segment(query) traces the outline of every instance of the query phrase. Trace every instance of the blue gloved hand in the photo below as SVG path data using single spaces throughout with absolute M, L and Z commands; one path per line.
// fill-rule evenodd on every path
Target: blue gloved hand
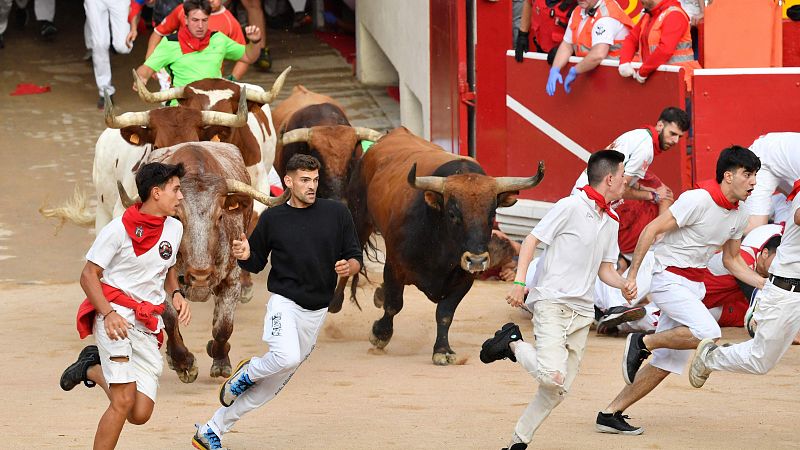
M 571 83 L 577 78 L 578 74 L 576 71 L 575 66 L 571 67 L 564 81 L 564 90 L 568 95 L 571 91 Z
M 556 84 L 559 83 L 563 84 L 563 80 L 559 69 L 555 67 L 551 67 L 549 74 L 548 80 L 546 86 L 546 91 L 549 96 L 554 96 L 556 89 Z
M 324 19 L 325 23 L 330 25 L 334 25 L 336 24 L 338 19 L 337 18 L 332 12 L 328 11 L 324 11 L 323 14 Z

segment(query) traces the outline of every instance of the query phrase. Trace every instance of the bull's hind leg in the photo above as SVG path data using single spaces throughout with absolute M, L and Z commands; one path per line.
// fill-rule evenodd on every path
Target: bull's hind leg
M 382 318 L 374 322 L 370 338 L 370 342 L 377 348 L 382 349 L 389 343 L 393 334 L 393 319 L 395 315 L 399 313 L 403 306 L 403 297 L 404 285 L 397 280 L 392 271 L 391 264 L 387 262 L 384 267 L 384 281 L 379 289 L 382 289 L 384 300 L 383 306 L 384 314 Z
M 216 299 L 214 311 L 212 335 L 213 339 L 208 341 L 206 349 L 209 356 L 213 358 L 213 362 L 210 371 L 210 377 L 228 377 L 232 374 L 232 369 L 229 357 L 230 344 L 228 342 L 233 330 L 234 313 L 239 297 L 241 291 L 238 285 L 225 287 Z
M 166 349 L 166 359 L 170 369 L 175 370 L 180 380 L 185 383 L 191 383 L 196 380 L 198 373 L 198 369 L 195 363 L 195 358 L 185 345 L 180 331 L 177 319 L 177 313 L 169 300 L 165 303 L 165 310 L 162 316 L 165 326 L 165 331 L 167 335 Z
M 458 287 L 453 291 L 448 293 L 447 297 L 438 302 L 436 310 L 437 337 L 433 349 L 432 361 L 436 365 L 448 365 L 456 362 L 456 354 L 451 348 L 449 344 L 449 329 L 453 320 L 455 310 L 472 285 L 471 279 L 464 287 Z

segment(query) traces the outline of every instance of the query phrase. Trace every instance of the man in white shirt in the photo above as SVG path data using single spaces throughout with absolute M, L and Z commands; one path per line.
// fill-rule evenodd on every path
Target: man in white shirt
M 623 166 L 624 155 L 614 150 L 602 150 L 593 154 L 588 161 L 589 183 L 576 195 L 572 195 L 558 201 L 526 238 L 522 245 L 514 284 L 506 299 L 510 305 L 533 310 L 535 346 L 523 341 L 517 324 L 509 323 L 483 344 L 480 356 L 482 362 L 487 363 L 506 358 L 516 361 L 539 382 L 538 392 L 517 423 L 509 449 L 516 450 L 526 448 L 536 430 L 550 413 L 564 398 L 577 374 L 594 314 L 593 301 L 595 281 L 598 276 L 606 283 L 624 291 L 627 298 L 635 298 L 635 283 L 628 282 L 617 273 L 614 267 L 619 252 L 617 244 L 618 218 L 608 204 L 621 198 L 624 189 Z M 526 299 L 526 277 L 536 246 L 540 241 L 546 248 L 540 259 Z
M 800 198 L 791 194 L 792 206 L 792 220 L 788 221 L 775 257 L 769 268 L 769 277 L 762 291 L 758 292 L 758 303 L 753 314 L 758 325 L 753 339 L 727 347 L 717 347 L 714 339 L 704 339 L 698 346 L 690 368 L 690 383 L 697 388 L 702 387 L 712 371 L 723 371 L 739 373 L 764 374 L 770 371 L 788 349 L 800 329 L 800 226 Z
M 662 199 L 672 197 L 672 191 L 664 184 L 654 190 L 640 185 L 639 180 L 643 178 L 653 162 L 654 157 L 676 145 L 681 137 L 688 131 L 690 123 L 688 113 L 676 107 L 667 107 L 661 113 L 655 126 L 648 126 L 629 131 L 621 135 L 610 144 L 607 148 L 617 150 L 625 155 L 624 170 L 626 189 L 622 199 L 629 200 L 637 200 L 658 202 Z M 586 172 L 582 171 L 573 188 L 572 193 L 576 193 L 578 188 L 586 184 Z
M 781 132 L 779 133 L 769 133 L 760 137 L 754 141 L 750 148 L 762 161 L 762 168 L 759 172 L 758 183 L 750 198 L 744 204 L 745 208 L 750 215 L 749 221 L 745 234 L 757 226 L 766 224 L 770 215 L 773 211 L 771 196 L 776 190 L 786 195 L 790 194 L 798 189 L 800 177 L 800 133 L 792 132 Z
M 633 26 L 633 22 L 630 18 L 614 0 L 578 0 L 578 7 L 573 10 L 563 40 L 559 45 L 550 72 L 546 86 L 547 93 L 552 97 L 555 93 L 557 85 L 563 83 L 564 89 L 568 95 L 571 91 L 571 85 L 578 75 L 592 70 L 598 66 L 604 58 L 619 59 L 619 53 L 622 43 Z M 562 79 L 560 71 L 566 65 L 573 54 L 584 59 L 568 70 L 566 78 Z
M 627 384 L 606 409 L 598 413 L 595 427 L 602 432 L 635 435 L 641 434 L 644 429 L 628 424 L 622 413 L 630 406 L 648 394 L 671 373 L 681 374 L 690 356 L 689 350 L 694 349 L 702 339 L 710 338 L 715 339 L 721 336 L 719 325 L 702 302 L 705 293 L 704 270 L 711 256 L 722 246 L 724 265 L 733 276 L 745 283 L 760 288 L 764 285 L 764 279 L 747 266 L 740 253 L 741 240 L 747 221 L 747 214 L 738 208 L 738 202 L 747 198 L 755 185 L 760 162 L 754 153 L 744 147 L 735 146 L 722 150 L 717 162 L 716 179 L 699 183 L 700 189 L 690 190 L 681 195 L 674 204 L 646 227 L 640 236 L 628 274 L 628 280 L 634 282 L 646 252 L 650 249 L 657 235 L 665 233 L 664 237 L 655 247 L 655 261 L 650 300 L 661 310 L 656 333 L 649 335 L 634 333 L 628 336 L 622 363 L 623 376 Z M 649 364 L 638 370 L 651 352 L 654 356 Z

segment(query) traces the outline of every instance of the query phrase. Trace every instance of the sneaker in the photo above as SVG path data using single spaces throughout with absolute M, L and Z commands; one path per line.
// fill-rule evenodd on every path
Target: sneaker
M 622 361 L 623 378 L 628 385 L 633 383 L 635 376 L 645 359 L 647 359 L 652 353 L 644 347 L 640 345 L 640 338 L 645 335 L 642 333 L 632 333 L 627 336 L 626 346 Z
M 518 326 L 513 323 L 508 323 L 495 333 L 494 337 L 486 340 L 482 345 L 480 353 L 480 360 L 486 364 L 502 359 L 507 358 L 515 362 L 517 361 L 509 346 L 511 342 L 522 340 L 522 336 Z
M 48 40 L 53 40 L 58 32 L 58 29 L 54 26 L 53 22 L 47 21 L 41 21 L 42 25 L 40 30 L 40 34 L 43 39 Z
M 629 424 L 626 420 L 630 416 L 623 415 L 621 411 L 618 411 L 612 414 L 599 412 L 596 421 L 596 428 L 599 432 L 606 433 L 630 435 L 639 435 L 643 433 L 644 429 L 640 427 L 635 427 Z
M 505 447 L 501 449 L 503 450 L 523 450 L 527 449 L 528 445 L 524 443 L 515 443 L 509 447 Z
M 205 425 L 206 431 L 201 434 L 201 426 L 195 425 L 198 429 L 192 439 L 192 446 L 201 450 L 224 449 L 221 444 L 221 438 L 209 427 Z
M 228 407 L 232 405 L 238 397 L 241 394 L 255 384 L 246 373 L 247 367 L 249 366 L 250 358 L 241 361 L 231 376 L 224 382 L 220 388 L 219 395 L 220 402 L 223 406 Z
M 80 353 L 77 360 L 65 369 L 60 379 L 60 387 L 65 391 L 69 391 L 82 382 L 89 388 L 96 386 L 94 382 L 87 379 L 86 375 L 87 371 L 90 367 L 101 363 L 98 350 L 96 345 L 91 345 L 84 348 Z
M 261 51 L 260 55 L 255 63 L 257 69 L 263 72 L 270 72 L 272 65 L 272 60 L 269 48 L 265 46 Z
M 744 324 L 743 324 L 751 338 L 755 337 L 756 327 L 757 329 L 757 323 L 754 319 L 754 311 L 756 310 L 760 297 L 756 295 L 760 290 L 756 288 L 752 293 L 748 309 L 746 311 L 744 320 Z
M 700 341 L 690 365 L 689 376 L 690 384 L 696 388 L 701 388 L 704 384 L 712 371 L 707 366 L 705 362 L 709 353 L 715 350 L 717 346 L 712 339 L 707 338 Z
M 29 14 L 26 8 L 17 8 L 15 14 L 15 24 L 17 28 L 24 28 L 27 24 L 29 20 Z
M 617 306 L 608 309 L 598 322 L 597 331 L 598 334 L 608 334 L 617 332 L 617 326 L 623 323 L 635 321 L 642 319 L 645 315 L 646 312 L 644 307 L 640 306 L 633 307 Z

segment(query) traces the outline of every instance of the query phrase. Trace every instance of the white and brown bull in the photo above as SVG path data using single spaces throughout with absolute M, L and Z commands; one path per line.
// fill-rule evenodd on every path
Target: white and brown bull
M 205 349 L 213 361 L 210 371 L 212 377 L 229 376 L 232 370 L 228 354 L 231 346 L 228 342 L 233 330 L 234 313 L 241 293 L 240 269 L 231 251 L 231 244 L 245 229 L 251 218 L 253 198 L 271 207 L 284 199 L 272 198 L 250 186 L 250 179 L 238 148 L 232 144 L 211 142 L 192 142 L 155 150 L 149 155 L 148 162 L 156 161 L 172 164 L 182 163 L 187 171 L 181 181 L 181 190 L 184 196 L 177 214 L 185 229 L 177 257 L 178 270 L 184 274 L 187 298 L 191 301 L 205 301 L 215 297 L 212 336 Z M 168 336 L 167 351 L 169 366 L 176 371 L 183 382 L 193 382 L 198 374 L 194 358 L 184 344 L 178 326 L 174 310 L 170 308 L 163 315 Z M 120 184 L 118 195 L 123 203 L 132 204 L 125 189 Z
M 492 266 L 489 245 L 492 225 L 498 206 L 513 206 L 520 190 L 535 187 L 544 176 L 544 165 L 540 162 L 537 175 L 530 177 L 488 177 L 476 160 L 451 154 L 400 127 L 386 135 L 364 155 L 352 176 L 348 192 L 348 202 L 361 243 L 366 251 L 372 232 L 380 232 L 385 241 L 386 255 L 382 285 L 375 292 L 374 301 L 376 306 L 384 310 L 383 317 L 373 323 L 370 341 L 378 348 L 386 347 L 393 334 L 393 318 L 403 307 L 404 285 L 414 285 L 436 304 L 437 337 L 433 347 L 433 362 L 439 366 L 456 362 L 456 355 L 449 345 L 448 333 L 456 308 L 473 284 L 475 274 Z M 340 279 L 336 297 L 328 310 L 335 311 L 341 308 L 345 279 Z M 355 297 L 355 288 L 351 286 L 351 295 Z
M 383 134 L 371 129 L 360 127 L 352 127 L 341 105 L 328 96 L 311 91 L 300 85 L 296 85 L 290 96 L 273 109 L 273 115 L 280 137 L 277 146 L 274 166 L 281 179 L 285 174 L 285 165 L 292 156 L 298 153 L 312 155 L 321 162 L 318 197 L 345 201 L 345 191 L 352 169 L 363 153 L 358 142 L 362 140 L 377 141 Z

